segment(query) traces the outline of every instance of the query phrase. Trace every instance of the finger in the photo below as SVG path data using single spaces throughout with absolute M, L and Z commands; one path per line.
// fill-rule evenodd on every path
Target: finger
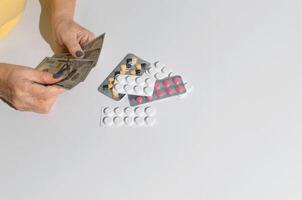
M 64 41 L 63 41 L 65 45 L 69 51 L 74 57 L 78 58 L 82 58 L 84 55 L 84 53 L 79 42 L 76 37 L 70 37 L 68 38 Z
M 31 80 L 36 83 L 47 85 L 53 84 L 58 82 L 62 80 L 64 78 L 62 77 L 54 78 L 52 74 L 47 72 L 43 72 L 36 70 L 32 70 L 29 77 L 28 76 L 29 80 Z
M 32 86 L 29 92 L 31 96 L 31 97 L 44 100 L 50 99 L 55 97 L 61 94 L 66 90 L 64 89 L 59 87 L 51 86 L 45 86 L 37 84 L 32 84 Z
M 49 113 L 56 100 L 56 98 L 51 98 L 53 99 L 43 100 L 32 100 L 30 105 L 29 105 L 32 111 L 38 113 L 42 114 L 46 114 Z

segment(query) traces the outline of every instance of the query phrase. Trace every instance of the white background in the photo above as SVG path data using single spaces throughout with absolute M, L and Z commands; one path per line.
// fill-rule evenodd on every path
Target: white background
M 100 61 L 85 82 L 61 96 L 50 114 L 41 115 L 16 111 L 0 102 L 0 200 L 63 200 L 67 199 L 146 200 L 164 199 L 183 200 L 233 200 L 302 199 L 302 165 L 301 84 L 302 20 L 301 0 L 256 0 L 252 1 L 236 0 L 193 0 L 179 1 L 157 0 L 148 1 L 140 0 L 111 1 L 97 0 L 78 1 L 76 17 L 78 22 L 96 34 L 107 33 Z M 127 105 L 126 97 L 122 102 L 115 102 L 97 92 L 97 88 L 121 59 L 130 51 L 151 62 L 160 60 L 178 72 L 194 85 L 195 91 L 183 101 L 176 98 L 152 104 L 157 108 L 159 124 L 153 128 L 124 128 L 106 129 L 99 126 L 100 106 Z M 0 41 L 0 61 L 35 67 L 44 57 L 52 55 L 52 51 L 41 35 L 39 29 L 40 5 L 38 1 L 30 0 L 27 5 L 24 18 L 5 40 Z

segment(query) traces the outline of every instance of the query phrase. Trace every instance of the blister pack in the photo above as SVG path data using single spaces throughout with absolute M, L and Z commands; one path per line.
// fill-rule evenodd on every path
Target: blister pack
M 146 70 L 150 68 L 150 63 L 144 60 L 133 54 L 129 54 L 125 56 L 125 57 L 115 68 L 107 77 L 103 82 L 98 88 L 98 91 L 107 96 L 117 101 L 121 100 L 125 95 L 126 94 L 121 94 L 119 93 L 115 90 L 113 88 L 115 80 L 115 77 L 120 74 L 123 75 L 141 76 Z
M 171 68 L 162 63 L 158 61 L 153 64 L 146 72 L 149 76 L 153 77 L 158 80 L 165 78 L 175 76 L 180 74 L 175 73 Z M 187 96 L 187 94 L 192 92 L 194 87 L 193 86 L 190 82 L 188 82 L 185 80 L 183 80 L 185 88 L 186 88 L 186 93 L 180 94 L 179 95 L 180 98 L 183 98 Z
M 128 107 L 122 107 L 116 106 L 118 107 L 102 107 L 101 110 L 101 116 L 100 125 L 106 127 L 119 127 L 124 126 L 128 127 L 143 126 L 153 126 L 156 122 L 155 118 L 156 112 L 156 110 L 152 107 L 148 106 Z
M 115 77 L 114 88 L 114 90 L 121 94 L 135 95 L 146 96 L 150 96 L 153 94 L 155 82 L 156 80 L 153 78 L 145 74 L 141 76 L 123 75 L 120 74 Z
M 145 96 L 147 97 L 141 96 L 128 95 L 129 102 L 131 106 L 135 106 L 155 101 L 167 98 L 178 95 L 186 94 L 186 90 L 185 85 L 181 77 L 182 76 L 171 76 L 173 77 L 169 77 L 159 80 L 157 80 L 154 86 L 154 91 L 152 96 Z

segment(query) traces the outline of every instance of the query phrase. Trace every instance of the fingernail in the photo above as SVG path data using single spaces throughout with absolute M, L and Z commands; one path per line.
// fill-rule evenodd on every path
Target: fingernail
M 53 73 L 53 78 L 58 79 L 61 77 L 62 77 L 63 74 L 61 73 L 55 73 L 54 75 Z
M 83 56 L 84 54 L 84 52 L 80 50 L 77 50 L 79 51 L 75 51 L 77 52 L 75 53 L 78 58 Z

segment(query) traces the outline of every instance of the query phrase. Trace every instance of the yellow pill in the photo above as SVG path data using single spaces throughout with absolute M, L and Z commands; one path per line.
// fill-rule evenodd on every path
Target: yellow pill
M 113 83 L 114 81 L 114 77 L 109 77 L 108 79 L 108 83 Z
M 119 93 L 117 91 L 113 90 L 112 91 L 112 96 L 116 98 L 119 97 Z
M 113 83 L 109 83 L 108 85 L 108 89 L 112 89 L 113 87 Z
M 132 75 L 136 75 L 136 70 L 131 70 L 130 73 Z
M 139 58 L 133 57 L 132 58 L 132 64 L 135 65 L 137 63 L 138 59 Z
M 137 70 L 141 70 L 142 67 L 141 64 L 136 64 L 136 68 Z
M 121 76 L 122 75 L 125 75 L 126 71 L 120 71 Z
M 120 71 L 126 71 L 127 67 L 126 64 L 122 64 L 120 67 Z

